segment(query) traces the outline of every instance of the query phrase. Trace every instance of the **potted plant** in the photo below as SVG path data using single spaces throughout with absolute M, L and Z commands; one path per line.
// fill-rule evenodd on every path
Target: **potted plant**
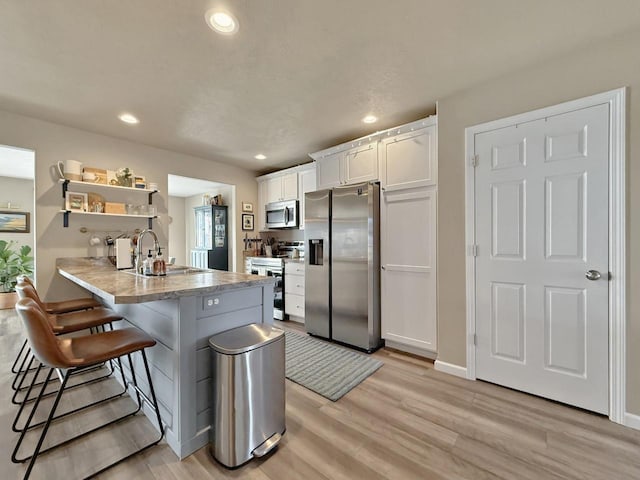
M 17 300 L 17 296 L 15 292 L 15 287 L 17 283 L 17 277 L 21 275 L 32 275 L 34 266 L 33 263 L 33 257 L 29 255 L 31 252 L 31 247 L 24 245 L 18 248 L 15 241 L 10 241 L 0 240 L 0 309 L 13 308 Z

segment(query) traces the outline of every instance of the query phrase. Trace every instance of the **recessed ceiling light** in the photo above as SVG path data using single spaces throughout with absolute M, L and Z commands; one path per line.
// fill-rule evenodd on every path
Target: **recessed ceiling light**
M 376 116 L 372 115 L 366 115 L 362 120 L 362 122 L 369 124 L 374 123 L 379 119 Z
M 263 154 L 256 154 L 254 158 L 258 160 L 265 160 L 267 157 Z
M 211 9 L 206 12 L 205 17 L 206 21 L 210 28 L 221 34 L 230 35 L 234 34 L 238 31 L 239 25 L 238 21 L 233 15 L 228 12 L 216 9 Z
M 118 118 L 123 122 L 130 124 L 137 124 L 139 123 L 139 119 L 133 115 L 129 113 L 124 113 L 118 116 Z

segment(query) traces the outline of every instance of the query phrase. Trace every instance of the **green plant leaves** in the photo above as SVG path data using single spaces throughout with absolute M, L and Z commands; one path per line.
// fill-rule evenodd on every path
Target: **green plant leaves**
M 24 245 L 19 248 L 15 247 L 15 241 L 8 242 L 4 240 L 0 240 L 0 289 L 4 292 L 9 292 L 14 291 L 17 283 L 17 277 L 21 275 L 31 276 L 34 270 L 33 257 L 29 255 L 32 250 L 28 245 Z

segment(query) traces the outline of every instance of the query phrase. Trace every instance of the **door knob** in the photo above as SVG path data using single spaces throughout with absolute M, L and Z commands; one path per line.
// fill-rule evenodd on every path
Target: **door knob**
M 601 275 L 599 271 L 593 270 L 588 270 L 585 275 L 587 279 L 593 281 L 597 280 L 601 278 Z

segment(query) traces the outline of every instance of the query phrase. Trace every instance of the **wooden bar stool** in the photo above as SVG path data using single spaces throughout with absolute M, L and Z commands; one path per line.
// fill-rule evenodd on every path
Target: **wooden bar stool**
M 48 372 L 26 424 L 26 428 L 22 431 L 12 454 L 12 462 L 17 463 L 30 462 L 23 478 L 28 480 L 38 456 L 58 447 L 69 443 L 138 413 L 142 408 L 143 401 L 148 403 L 154 411 L 159 428 L 160 436 L 155 440 L 92 474 L 92 477 L 137 454 L 159 443 L 165 434 L 145 352 L 146 348 L 154 346 L 156 342 L 144 332 L 134 328 L 115 330 L 78 337 L 61 338 L 54 334 L 47 318 L 33 299 L 23 298 L 16 305 L 16 310 L 25 324 L 29 343 L 34 354 L 40 363 L 39 369 L 47 368 Z M 136 390 L 137 408 L 133 411 L 76 436 L 65 440 L 45 449 L 42 446 L 51 422 L 56 419 L 55 414 L 71 374 L 77 371 L 112 360 L 118 359 L 126 355 L 129 361 L 133 384 L 125 382 L 125 389 L 128 385 Z M 55 369 L 62 380 L 54 401 L 35 448 L 31 455 L 21 458 L 17 456 L 25 435 L 31 424 L 45 389 Z M 142 357 L 149 387 L 150 400 L 138 386 L 131 355 L 139 351 Z
M 51 314 L 60 314 L 84 310 L 101 307 L 101 303 L 93 298 L 81 298 L 64 301 L 54 302 L 41 302 L 47 312 Z M 17 367 L 22 355 L 25 351 L 27 343 L 26 338 L 11 368 L 12 373 L 16 374 L 20 371 Z M 25 275 L 20 275 L 17 279 L 18 283 L 26 283 L 32 286 L 35 291 L 35 286 L 30 278 Z M 22 364 L 24 366 L 24 360 Z
M 33 300 L 43 312 L 51 326 L 53 333 L 59 335 L 72 333 L 87 329 L 97 329 L 101 326 L 104 332 L 104 325 L 111 325 L 112 322 L 123 319 L 123 316 L 118 314 L 112 310 L 104 307 L 99 307 L 81 311 L 62 314 L 53 314 L 45 313 L 45 306 L 41 301 L 35 289 L 29 284 L 23 282 L 16 285 L 16 291 L 20 298 L 29 298 Z M 24 382 L 27 376 L 28 372 L 33 370 L 32 366 L 35 360 L 31 354 L 28 348 L 26 354 L 11 386 L 15 391 L 12 399 L 12 403 L 19 404 L 23 402 L 18 400 L 18 393 L 25 390 Z M 29 360 L 25 370 L 24 366 L 28 358 Z M 110 373 L 103 378 L 111 375 L 112 371 Z M 27 395 L 24 400 L 29 400 Z M 95 379 L 91 381 L 96 381 L 99 379 Z

